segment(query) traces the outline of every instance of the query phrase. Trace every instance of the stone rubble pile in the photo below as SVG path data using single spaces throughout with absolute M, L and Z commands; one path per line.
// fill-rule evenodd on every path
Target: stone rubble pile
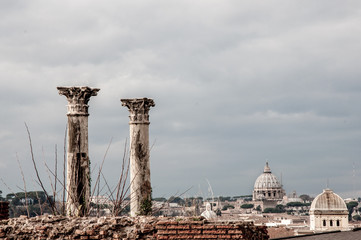
M 29 218 L 23 216 L 19 218 L 14 218 L 0 221 L 0 240 L 24 239 L 110 239 L 114 240 L 121 239 L 157 239 L 155 238 L 148 238 L 153 236 L 155 232 L 155 228 L 154 225 L 156 218 L 152 217 L 136 217 L 132 218 L 128 217 L 102 217 L 98 218 L 94 217 L 82 217 L 82 218 L 46 215 Z

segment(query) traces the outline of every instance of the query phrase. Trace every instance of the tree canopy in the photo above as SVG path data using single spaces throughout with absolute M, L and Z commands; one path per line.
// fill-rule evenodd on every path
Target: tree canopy
M 242 204 L 240 207 L 244 209 L 249 209 L 254 207 L 254 205 L 252 204 Z
M 310 195 L 305 194 L 303 194 L 298 197 L 301 198 L 304 202 L 308 202 L 313 200 L 314 199 L 309 196 Z
M 274 208 L 268 208 L 264 209 L 264 213 L 281 213 L 285 212 L 284 206 L 282 205 L 278 205 Z
M 308 203 L 294 202 L 290 202 L 285 205 L 288 207 L 299 207 L 306 206 L 310 206 L 310 205 L 309 201 Z
M 223 210 L 233 209 L 236 208 L 232 205 L 228 204 L 226 205 L 224 205 L 222 209 Z
M 184 205 L 185 201 L 181 198 L 179 197 L 175 197 L 173 196 L 171 197 L 167 200 L 171 203 L 176 203 L 180 205 Z
M 348 210 L 349 220 L 352 220 L 352 217 L 351 217 L 354 210 L 354 208 L 358 206 L 358 202 L 356 201 L 352 201 L 346 204 Z
M 159 198 L 155 198 L 151 199 L 154 201 L 161 202 L 165 202 L 168 200 L 166 198 L 162 197 L 157 197 Z

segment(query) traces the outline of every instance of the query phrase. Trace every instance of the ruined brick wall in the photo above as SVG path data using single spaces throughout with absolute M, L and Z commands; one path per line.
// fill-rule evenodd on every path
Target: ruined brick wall
M 9 218 L 9 202 L 1 201 L 0 202 L 0 220 L 7 219 Z
M 269 239 L 266 227 L 257 227 L 250 223 L 236 222 L 223 223 L 221 222 L 208 223 L 201 221 L 176 221 L 161 221 L 156 224 L 157 234 L 157 239 L 256 239 L 258 240 Z
M 39 216 L 32 218 L 23 217 L 4 220 L 0 221 L 0 240 L 31 239 L 101 239 L 105 240 L 136 239 L 147 239 L 151 240 L 162 239 L 256 239 L 258 240 L 269 239 L 266 227 L 257 227 L 250 223 L 234 222 L 230 223 L 198 221 L 188 218 L 183 219 L 148 217 L 121 217 L 81 218 L 58 216 Z

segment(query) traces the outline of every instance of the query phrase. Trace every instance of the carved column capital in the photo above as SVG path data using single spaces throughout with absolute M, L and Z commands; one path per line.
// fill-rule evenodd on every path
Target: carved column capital
M 58 91 L 59 91 L 59 95 L 65 95 L 68 101 L 68 115 L 83 115 L 88 116 L 88 103 L 90 99 L 91 96 L 96 96 L 98 91 L 101 89 L 96 88 L 92 88 L 85 86 L 81 86 L 83 87 L 57 87 Z
M 130 113 L 129 117 L 130 119 L 130 124 L 149 124 L 149 113 L 150 107 L 154 107 L 155 105 L 153 99 L 143 98 L 138 98 L 136 99 L 121 99 L 122 105 L 127 107 Z

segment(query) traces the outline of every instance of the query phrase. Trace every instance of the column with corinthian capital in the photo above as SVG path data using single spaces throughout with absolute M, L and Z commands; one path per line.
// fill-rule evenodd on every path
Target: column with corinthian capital
M 89 106 L 88 103 L 91 96 L 96 96 L 100 89 L 94 88 L 85 87 L 57 87 L 60 95 L 64 95 L 68 101 L 67 110 L 68 121 L 67 142 L 67 174 L 66 187 L 67 193 L 66 214 L 70 216 L 83 216 L 88 215 L 90 199 L 90 165 L 88 153 L 88 110 Z
M 154 107 L 155 103 L 152 99 L 144 98 L 138 99 L 121 99 L 122 105 L 127 107 L 130 113 L 129 117 L 130 119 L 129 123 L 130 127 L 130 184 L 131 182 L 130 190 L 130 212 L 131 216 L 151 214 L 151 193 L 152 191 L 151 186 L 150 173 L 149 150 L 149 113 L 150 107 Z

